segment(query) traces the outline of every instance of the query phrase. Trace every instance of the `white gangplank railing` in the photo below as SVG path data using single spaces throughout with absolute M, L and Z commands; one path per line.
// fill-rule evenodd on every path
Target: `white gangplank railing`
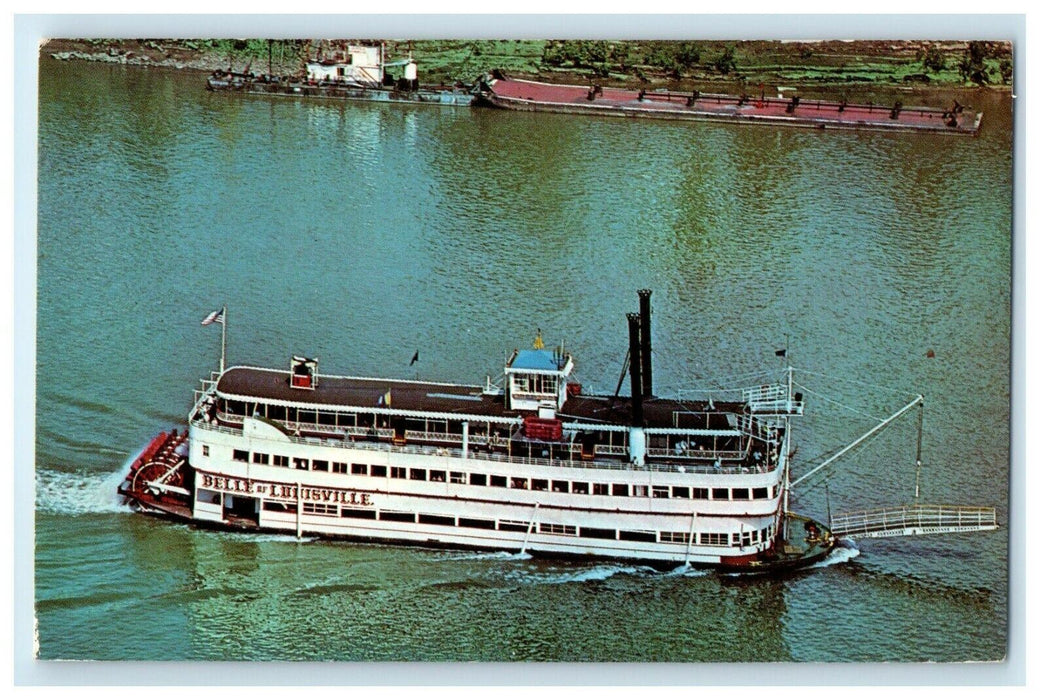
M 835 535 L 843 537 L 893 537 L 937 533 L 978 531 L 998 529 L 996 509 L 992 507 L 920 504 L 882 508 L 840 514 L 832 516 L 830 528 Z

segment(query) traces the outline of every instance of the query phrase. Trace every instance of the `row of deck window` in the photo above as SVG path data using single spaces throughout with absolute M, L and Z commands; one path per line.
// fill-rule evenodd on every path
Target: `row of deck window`
M 541 522 L 533 524 L 524 521 L 462 517 L 439 514 L 432 514 L 344 507 L 325 503 L 302 502 L 302 514 L 309 514 L 356 519 L 438 525 L 454 527 L 525 533 L 530 532 L 598 539 L 659 543 L 686 544 L 690 533 L 692 544 L 709 546 L 736 547 L 768 542 L 772 534 L 771 525 L 759 530 L 746 530 L 739 532 L 638 531 L 597 528 Z M 264 501 L 262 506 L 265 511 L 288 513 L 296 513 L 296 504 L 271 501 Z
M 471 442 L 487 445 L 493 437 L 504 443 L 517 430 L 516 426 L 480 421 L 471 421 L 381 415 L 364 412 L 342 412 L 278 406 L 261 403 L 219 399 L 216 409 L 224 420 L 239 423 L 248 416 L 264 417 L 282 424 L 287 431 L 296 434 L 314 433 L 323 437 L 344 436 L 347 440 L 352 435 L 362 436 L 375 429 L 390 429 L 412 441 L 445 445 L 460 445 L 464 426 Z M 742 435 L 690 436 L 656 433 L 648 436 L 648 449 L 679 455 L 685 454 L 711 456 L 706 451 L 729 453 L 740 451 Z M 674 425 L 682 430 L 705 429 L 727 430 L 732 427 L 725 413 L 679 411 L 674 414 Z M 627 432 L 601 431 L 594 425 L 591 432 L 586 433 L 600 449 L 613 448 L 619 454 L 626 454 L 628 447 Z M 528 394 L 555 393 L 555 377 L 544 375 L 540 377 L 515 377 L 514 381 L 525 383 L 517 385 L 517 390 Z M 749 455 L 746 466 L 769 459 L 757 460 L 754 454 Z M 548 452 L 548 445 L 541 448 L 534 445 L 535 457 L 541 452 Z M 587 441 L 580 438 L 571 449 L 579 449 Z M 558 458 L 567 458 L 567 452 L 561 452 Z M 766 441 L 759 440 L 755 449 Z
M 311 460 L 263 453 L 250 453 L 245 450 L 233 449 L 233 461 L 279 466 L 304 470 L 408 480 L 452 483 L 536 491 L 624 497 L 643 497 L 727 501 L 758 500 L 778 497 L 778 487 L 736 488 L 715 488 L 657 485 L 636 485 L 504 476 L 434 469 L 391 467 L 315 459 Z

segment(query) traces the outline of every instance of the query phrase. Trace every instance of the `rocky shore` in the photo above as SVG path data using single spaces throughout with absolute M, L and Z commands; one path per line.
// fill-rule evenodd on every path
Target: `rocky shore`
M 246 69 L 263 72 L 268 70 L 267 61 L 248 58 L 235 62 L 229 55 L 203 49 L 195 49 L 185 46 L 185 42 L 167 42 L 159 40 L 82 40 L 52 39 L 41 47 L 41 55 L 62 61 L 74 60 L 147 67 L 156 67 L 183 70 L 194 70 L 208 72 L 233 69 L 239 71 Z M 296 56 L 291 60 L 285 59 L 279 63 L 274 63 L 274 73 L 280 74 L 295 72 L 301 68 L 301 61 Z
M 869 41 L 844 42 L 724 41 L 665 42 L 653 41 L 525 41 L 404 40 L 385 42 L 388 56 L 413 56 L 420 64 L 423 82 L 449 84 L 459 81 L 469 84 L 481 75 L 496 69 L 513 76 L 558 83 L 599 84 L 635 88 L 685 90 L 697 89 L 751 94 L 767 85 L 799 87 L 829 97 L 856 98 L 862 91 L 897 90 L 913 93 L 980 88 L 1010 89 L 1013 53 L 1009 44 L 997 42 Z M 208 72 L 220 70 L 288 75 L 301 74 L 305 61 L 358 40 L 294 40 L 51 39 L 41 47 L 41 56 L 64 61 L 71 60 Z

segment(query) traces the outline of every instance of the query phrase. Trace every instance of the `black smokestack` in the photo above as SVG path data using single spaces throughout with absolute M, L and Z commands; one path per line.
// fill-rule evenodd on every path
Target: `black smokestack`
M 648 289 L 639 289 L 638 293 L 640 302 L 640 339 L 641 365 L 640 372 L 642 380 L 642 396 L 646 399 L 653 398 L 651 332 L 651 312 L 650 299 L 652 292 Z
M 629 354 L 631 385 L 632 425 L 638 427 L 643 425 L 643 400 L 640 349 L 640 316 L 635 313 L 628 313 L 627 318 L 629 325 Z

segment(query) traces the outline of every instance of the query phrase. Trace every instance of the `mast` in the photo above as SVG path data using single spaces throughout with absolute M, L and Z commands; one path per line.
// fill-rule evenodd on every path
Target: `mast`
M 785 458 L 784 479 L 783 512 L 788 514 L 789 510 L 789 500 L 791 485 L 791 406 L 787 405 L 785 424 Z M 787 369 L 787 403 L 792 401 L 793 377 L 793 369 L 790 365 Z
M 222 337 L 220 365 L 220 374 L 224 373 L 226 354 L 226 338 L 227 316 L 226 306 L 223 304 L 221 315 Z
M 922 463 L 921 457 L 922 449 L 922 440 L 924 404 L 921 399 L 918 408 L 917 442 L 916 451 L 916 463 L 915 496 L 914 503 L 918 503 L 920 498 L 920 474 Z
M 832 520 L 831 501 L 828 482 L 825 485 L 826 501 L 827 523 L 831 524 Z

